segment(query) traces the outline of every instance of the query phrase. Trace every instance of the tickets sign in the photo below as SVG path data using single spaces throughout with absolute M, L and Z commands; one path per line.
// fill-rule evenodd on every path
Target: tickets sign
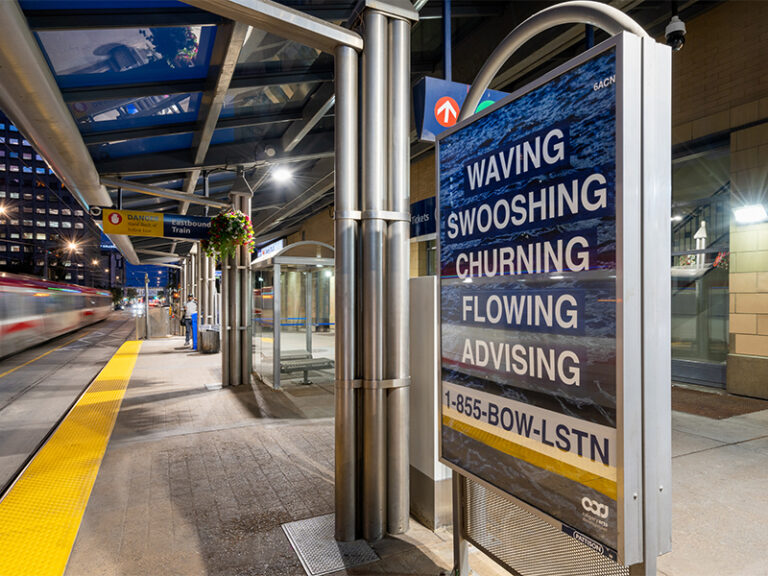
M 211 218 L 153 212 L 122 210 L 104 209 L 102 213 L 102 222 L 104 234 L 117 234 L 137 236 L 147 236 L 199 240 L 207 238 L 210 230 Z
M 629 461 L 634 472 L 641 468 L 641 439 L 622 434 L 623 425 L 640 429 L 640 411 L 626 408 L 626 386 L 639 390 L 639 380 L 628 381 L 624 368 L 637 360 L 639 353 L 626 337 L 641 330 L 628 312 L 622 284 L 640 272 L 626 257 L 624 233 L 640 216 L 623 210 L 622 190 L 628 185 L 620 179 L 639 172 L 640 154 L 629 157 L 622 147 L 620 114 L 627 109 L 621 98 L 621 50 L 612 42 L 524 89 L 486 112 L 438 136 L 439 249 L 441 286 L 441 461 L 466 475 L 489 483 L 613 560 L 618 560 L 630 508 L 624 504 L 625 483 L 640 476 L 620 473 Z

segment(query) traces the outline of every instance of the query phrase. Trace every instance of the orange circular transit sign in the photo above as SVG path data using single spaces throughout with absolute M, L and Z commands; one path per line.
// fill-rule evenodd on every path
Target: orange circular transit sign
M 449 127 L 455 125 L 458 118 L 460 108 L 456 100 L 448 96 L 446 96 L 439 99 L 436 104 L 434 111 L 437 122 L 444 127 Z

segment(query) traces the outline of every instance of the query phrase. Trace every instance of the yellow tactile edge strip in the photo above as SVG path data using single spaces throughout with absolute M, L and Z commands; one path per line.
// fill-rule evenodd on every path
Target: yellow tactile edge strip
M 142 342 L 130 341 L 122 345 L 89 387 L 31 462 L 0 503 L 0 576 L 60 576 L 64 572 L 126 389 Z

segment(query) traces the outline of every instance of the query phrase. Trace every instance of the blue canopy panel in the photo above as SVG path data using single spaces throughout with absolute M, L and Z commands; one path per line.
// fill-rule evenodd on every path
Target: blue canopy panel
M 111 159 L 159 153 L 176 150 L 185 150 L 191 147 L 193 140 L 193 133 L 187 134 L 177 134 L 142 138 L 113 143 L 88 146 L 94 160 L 98 162 Z
M 221 118 L 238 117 L 238 116 L 275 115 L 284 112 L 303 110 L 316 86 L 310 83 L 296 83 L 271 86 L 261 86 L 250 88 L 243 88 L 231 89 L 227 91 L 220 115 Z
M 177 26 L 179 27 L 46 30 L 34 32 L 60 88 L 68 88 L 197 79 L 207 78 L 210 57 L 217 26 Z
M 71 113 L 77 124 L 80 131 L 84 133 L 132 129 L 197 121 L 202 92 L 177 94 L 146 96 L 98 101 L 84 101 L 72 102 L 68 104 Z
M 178 0 L 67 0 L 65 10 L 93 10 L 116 9 L 128 9 L 132 10 L 144 8 L 188 8 L 188 5 Z M 58 10 L 62 9 L 62 0 L 19 0 L 19 4 L 24 11 L 37 10 Z

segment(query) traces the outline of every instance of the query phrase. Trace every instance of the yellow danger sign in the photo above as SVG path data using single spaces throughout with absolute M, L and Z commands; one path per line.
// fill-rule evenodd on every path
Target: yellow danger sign
M 163 214 L 155 212 L 104 209 L 102 215 L 103 231 L 107 234 L 116 234 L 140 236 L 149 236 L 164 237 Z

